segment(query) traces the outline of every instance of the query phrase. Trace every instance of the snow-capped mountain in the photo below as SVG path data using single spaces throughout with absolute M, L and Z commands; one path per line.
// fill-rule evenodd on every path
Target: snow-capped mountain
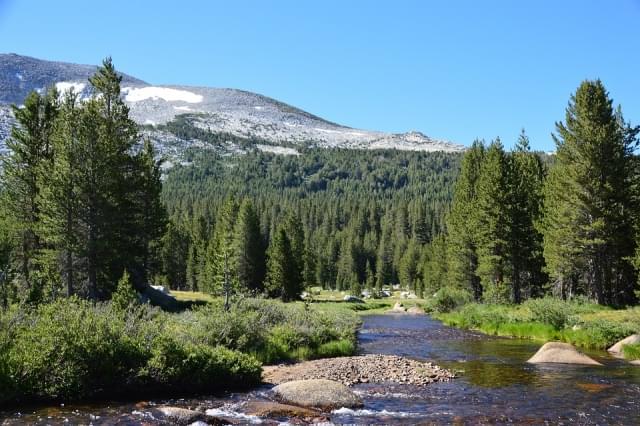
M 261 141 L 255 148 L 282 154 L 296 154 L 295 146 L 312 146 L 329 148 L 392 149 L 423 151 L 463 151 L 463 146 L 440 140 L 436 140 L 417 132 L 400 133 L 396 134 L 351 128 L 330 122 L 294 107 L 262 95 L 235 89 L 177 86 L 160 86 L 150 85 L 129 75 L 123 75 L 122 90 L 123 96 L 130 108 L 132 117 L 143 127 L 143 132 L 155 142 L 161 152 L 179 157 L 181 149 L 193 146 L 207 148 L 207 144 L 197 140 L 184 140 L 167 130 L 166 124 L 180 116 L 187 117 L 189 125 L 211 133 L 222 133 L 242 138 Z M 71 88 L 82 94 L 88 94 L 88 78 L 95 70 L 95 66 L 46 61 L 12 54 L 0 54 L 0 141 L 6 138 L 12 121 L 9 104 L 20 104 L 31 90 L 43 91 L 54 84 L 60 92 Z M 229 150 L 242 151 L 230 143 Z M 0 142 L 0 153 L 4 148 Z

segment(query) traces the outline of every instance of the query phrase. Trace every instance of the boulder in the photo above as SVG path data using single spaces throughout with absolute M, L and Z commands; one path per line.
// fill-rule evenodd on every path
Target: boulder
M 163 293 L 167 295 L 170 295 L 170 290 L 161 285 L 151 285 L 152 288 Z
M 420 315 L 425 314 L 425 311 L 421 307 L 416 306 L 409 308 L 407 311 L 407 313 L 416 315 Z
M 330 410 L 343 407 L 350 408 L 359 408 L 363 406 L 361 398 L 343 384 L 335 381 L 323 379 L 313 379 L 311 380 L 297 380 L 283 383 L 273 388 L 273 391 L 278 399 L 287 404 L 297 405 L 303 407 L 324 410 Z
M 168 406 L 161 406 L 149 410 L 154 418 L 162 422 L 162 424 L 183 425 L 190 425 L 194 423 L 201 422 L 211 425 L 221 425 L 229 423 L 215 417 L 209 416 L 205 413 L 184 408 Z
M 583 365 L 602 365 L 602 364 L 579 352 L 570 344 L 558 342 L 547 342 L 527 362 L 533 364 L 546 363 L 578 364 Z
M 142 303 L 149 303 L 155 306 L 157 306 L 166 311 L 173 312 L 180 310 L 181 306 L 177 299 L 172 295 L 163 292 L 157 289 L 150 285 L 146 285 L 140 290 L 141 295 L 140 299 Z
M 387 312 L 394 313 L 404 313 L 406 312 L 406 308 L 400 302 L 396 302 L 391 310 Z
M 638 366 L 640 366 L 640 360 L 632 360 L 634 361 L 630 361 L 630 364 Z
M 345 295 L 343 298 L 344 303 L 345 302 L 354 303 L 365 303 L 363 300 L 355 296 L 351 295 Z
M 243 410 L 249 415 L 260 417 L 280 417 L 313 418 L 319 414 L 316 410 L 269 401 L 248 401 Z
M 615 356 L 623 356 L 623 345 L 640 344 L 640 334 L 634 334 L 621 340 L 609 348 L 608 352 Z

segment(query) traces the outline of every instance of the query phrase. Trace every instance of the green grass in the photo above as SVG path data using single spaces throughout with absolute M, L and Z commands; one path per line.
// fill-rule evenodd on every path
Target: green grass
M 634 344 L 630 345 L 624 345 L 623 348 L 623 353 L 625 358 L 629 360 L 640 360 L 640 344 Z
M 468 304 L 453 312 L 433 314 L 436 318 L 451 326 L 468 329 L 474 329 L 492 335 L 533 339 L 545 341 L 554 340 L 562 341 L 586 348 L 605 349 L 623 338 L 640 330 L 640 317 L 638 308 L 615 310 L 582 301 L 568 302 L 551 299 L 539 299 L 529 301 L 517 306 L 510 305 Z
M 214 302 L 219 299 L 209 294 L 203 292 L 183 291 L 171 290 L 171 294 L 179 301 L 186 302 L 203 302 L 210 303 Z

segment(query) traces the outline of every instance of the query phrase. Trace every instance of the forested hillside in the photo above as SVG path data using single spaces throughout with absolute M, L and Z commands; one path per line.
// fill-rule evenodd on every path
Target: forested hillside
M 299 232 L 304 241 L 297 255 L 301 258 L 304 285 L 347 290 L 398 283 L 420 292 L 422 287 L 422 262 L 425 245 L 444 230 L 444 216 L 448 210 L 459 166 L 460 154 L 326 149 L 307 149 L 296 155 L 279 155 L 256 151 L 245 155 L 219 156 L 209 151 L 193 151 L 188 157 L 192 163 L 171 169 L 163 183 L 163 198 L 172 217 L 172 225 L 166 247 L 172 247 L 167 264 L 178 265 L 185 263 L 186 279 L 164 272 L 172 287 L 217 291 L 221 285 L 214 265 L 222 234 L 228 234 L 232 276 L 243 273 L 235 269 L 241 262 L 234 261 L 243 251 L 238 242 L 249 238 L 262 248 L 258 262 L 264 263 L 264 254 L 281 224 L 293 220 L 300 222 L 299 229 L 289 229 L 290 233 Z M 248 230 L 242 215 L 247 209 L 255 214 L 254 236 L 241 235 Z M 261 282 L 247 287 L 261 290 Z M 175 247 L 180 247 L 183 253 L 177 253 Z M 244 208 L 237 208 L 244 200 Z

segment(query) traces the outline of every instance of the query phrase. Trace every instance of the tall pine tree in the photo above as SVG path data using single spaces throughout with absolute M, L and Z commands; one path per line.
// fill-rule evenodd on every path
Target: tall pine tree
M 636 130 L 625 125 L 620 111 L 614 111 L 611 100 L 601 80 L 583 82 L 572 97 L 566 110 L 565 121 L 556 124 L 557 159 L 545 187 L 544 255 L 552 282 L 560 296 L 567 297 L 579 292 L 594 298 L 600 303 L 618 305 L 633 302 L 637 276 L 630 261 L 636 248 L 633 219 L 638 213 L 633 197 L 635 175 L 633 169 L 634 163 L 633 152 Z

